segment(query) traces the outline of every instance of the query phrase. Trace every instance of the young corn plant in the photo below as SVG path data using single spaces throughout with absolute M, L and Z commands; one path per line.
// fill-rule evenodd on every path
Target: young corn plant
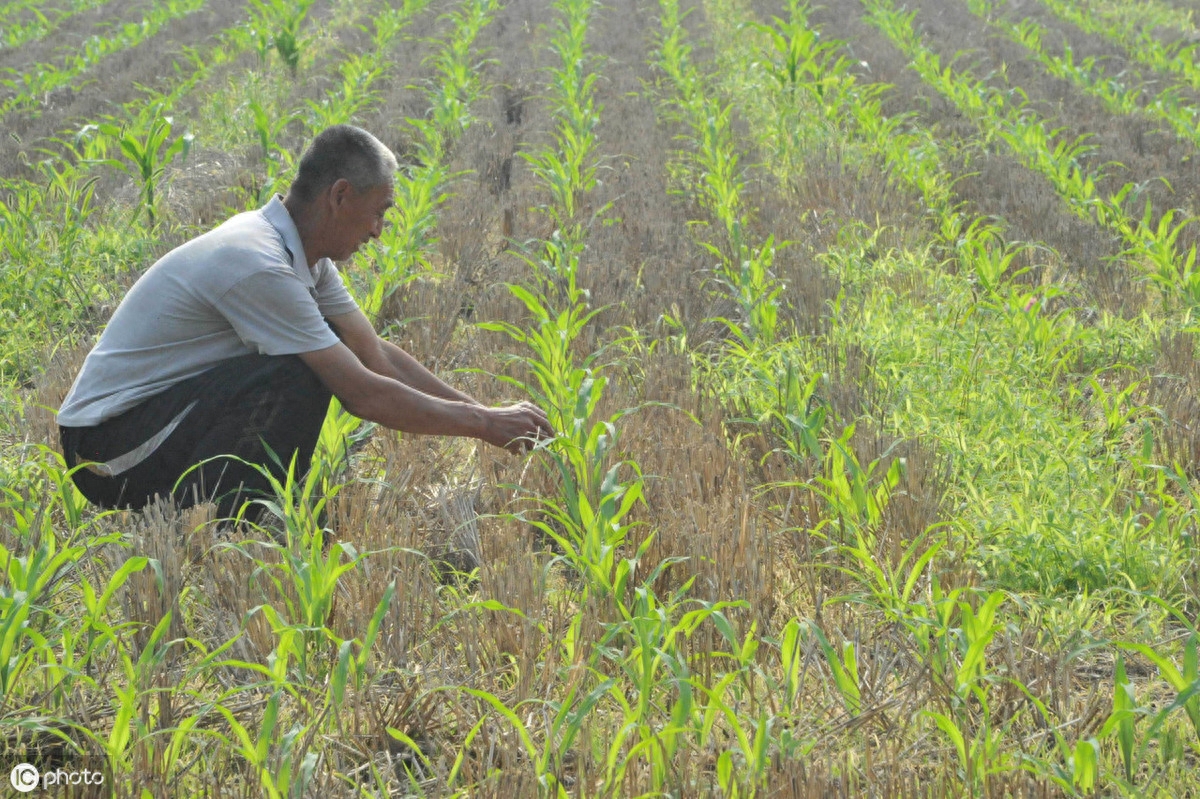
M 282 530 L 280 535 L 266 535 L 263 540 L 229 547 L 256 562 L 256 575 L 272 583 L 285 602 L 281 612 L 269 607 L 272 626 L 278 631 L 286 628 L 298 632 L 292 647 L 300 683 L 309 681 L 312 663 L 324 665 L 328 662 L 320 653 L 325 643 L 340 651 L 343 644 L 328 628 L 340 579 L 356 568 L 369 554 L 360 552 L 348 541 L 330 541 L 330 534 L 323 526 L 324 509 L 341 488 L 341 484 L 330 485 L 329 465 L 317 460 L 302 479 L 296 475 L 297 466 L 294 459 L 281 480 L 264 467 L 259 468 L 267 478 L 274 496 L 255 500 L 238 510 L 237 521 L 243 520 L 246 511 L 257 504 Z M 262 548 L 273 555 L 264 560 L 253 553 L 251 547 Z
M 1149 280 L 1170 292 L 1178 294 L 1192 309 L 1200 305 L 1200 272 L 1196 264 L 1196 245 L 1192 244 L 1181 257 L 1179 239 L 1184 230 L 1198 221 L 1196 217 L 1179 218 L 1177 211 L 1173 209 L 1163 213 L 1155 224 L 1151 205 L 1147 200 L 1141 220 L 1135 225 L 1125 224 L 1126 238 L 1135 242 L 1122 252 L 1122 256 L 1141 263 Z
M 249 104 L 254 123 L 254 128 L 263 159 L 265 174 L 252 199 L 253 207 L 258 208 L 277 193 L 278 185 L 281 177 L 291 172 L 294 167 L 294 158 L 290 150 L 280 143 L 280 136 L 290 123 L 296 118 L 295 114 L 284 114 L 275 119 L 262 104 L 256 100 Z
M 146 214 L 148 227 L 153 228 L 156 223 L 157 200 L 162 178 L 167 168 L 177 159 L 186 159 L 195 136 L 188 132 L 173 136 L 174 121 L 172 117 L 153 112 L 142 119 L 140 126 L 134 127 L 130 124 L 103 123 L 95 126 L 95 130 L 118 147 L 125 159 L 105 159 L 99 163 L 123 170 L 140 185 L 140 211 Z
M 1000 678 L 988 669 L 987 648 L 1004 626 L 996 616 L 1005 596 L 1000 592 L 992 592 L 975 608 L 971 602 L 961 600 L 958 589 L 944 596 L 934 580 L 923 612 L 915 607 L 903 622 L 916 636 L 918 650 L 926 660 L 934 677 L 950 689 L 946 711 L 922 711 L 950 745 L 957 757 L 960 777 L 967 795 L 985 795 L 990 775 L 1008 770 L 1009 760 L 1001 745 L 1010 720 L 1000 726 L 995 725 L 990 702 L 992 685 Z
M 303 673 L 305 656 L 301 642 L 303 631 L 282 621 L 271 606 L 263 606 L 259 609 L 270 621 L 279 640 L 275 650 L 269 655 L 266 666 L 242 661 L 228 661 L 218 664 L 243 669 L 264 679 L 260 682 L 231 689 L 212 706 L 223 717 L 230 731 L 229 735 L 218 733 L 219 739 L 244 760 L 257 779 L 262 795 L 276 799 L 303 794 L 314 777 L 317 764 L 317 754 L 302 751 L 311 738 L 306 732 L 319 723 L 321 716 L 301 692 L 301 684 L 293 679 L 293 660 L 301 660 L 299 671 Z M 244 725 L 226 703 L 235 693 L 259 687 L 268 696 L 258 729 Z M 304 717 L 312 719 L 308 724 L 295 724 L 285 732 L 281 728 L 281 713 L 285 700 L 292 700 L 299 704 Z
M 532 354 L 512 357 L 532 374 L 532 383 L 503 378 L 527 391 L 543 409 L 560 436 L 548 449 L 561 485 L 562 497 L 541 500 L 547 519 L 532 522 L 562 547 L 571 563 L 586 579 L 586 594 L 613 597 L 623 596 L 636 557 L 623 561 L 620 550 L 632 527 L 626 517 L 642 496 L 642 479 L 634 462 L 610 464 L 620 413 L 606 420 L 594 419 L 606 383 L 593 353 L 578 363 L 573 351 L 577 339 L 602 309 L 590 309 L 576 279 L 582 245 L 554 239 L 545 242 L 541 259 L 527 259 L 535 274 L 534 290 L 511 284 L 508 290 L 524 304 L 530 318 L 527 328 L 506 322 L 481 322 L 482 329 L 501 332 L 529 349 Z M 551 304 L 560 293 L 566 307 L 560 311 Z M 622 481 L 621 471 L 632 470 L 635 478 Z M 646 539 L 639 556 L 650 542 Z
M 22 555 L 0 544 L 0 561 L 3 565 L 3 581 L 0 585 L 0 620 L 0 688 L 6 696 L 11 694 L 28 670 L 36 668 L 54 642 L 52 618 L 48 615 L 50 590 L 80 561 L 87 549 L 82 545 L 58 542 L 48 515 L 42 513 L 31 519 L 14 513 L 18 534 L 29 535 L 35 524 L 42 531 L 36 542 L 29 541 L 30 550 Z
M 255 38 L 259 43 L 259 55 L 264 61 L 269 50 L 273 48 L 294 78 L 297 74 L 306 44 L 302 30 L 306 16 L 314 0 L 249 0 L 255 14 L 250 25 Z
M 1137 764 L 1134 753 L 1134 746 L 1136 738 L 1136 726 L 1140 708 L 1135 687 L 1128 678 L 1123 653 L 1117 652 L 1114 670 L 1114 688 L 1111 713 L 1105 723 L 1098 737 L 1104 739 L 1114 735 L 1117 739 L 1125 781 L 1132 785 Z
M 610 659 L 623 654 L 616 664 L 625 680 L 615 683 L 608 692 L 618 710 L 619 729 L 605 750 L 605 785 L 621 786 L 634 769 L 648 769 L 651 789 L 656 792 L 682 792 L 687 787 L 672 771 L 677 758 L 689 746 L 704 752 L 712 748 L 716 741 L 727 736 L 734 745 L 722 754 L 729 762 L 720 781 L 727 795 L 754 795 L 768 766 L 766 725 L 760 717 L 748 733 L 743 715 L 738 713 L 735 686 L 749 679 L 758 642 L 754 629 L 739 639 L 725 613 L 745 606 L 744 602 L 694 602 L 696 609 L 685 611 L 693 578 L 663 600 L 648 587 L 666 565 L 664 561 L 633 593 L 633 601 L 619 604 L 622 619 L 607 626 L 605 639 L 626 640 L 625 654 L 613 647 L 603 650 Z M 684 643 L 704 624 L 711 623 L 730 646 L 730 651 L 720 653 L 732 666 L 705 682 L 692 672 Z M 663 729 L 655 719 L 665 709 L 669 709 L 669 721 Z M 731 767 L 734 751 L 742 756 L 740 774 Z

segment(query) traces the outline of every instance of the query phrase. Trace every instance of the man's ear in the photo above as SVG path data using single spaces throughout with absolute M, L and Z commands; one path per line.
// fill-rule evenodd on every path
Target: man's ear
M 345 178 L 337 179 L 330 187 L 329 194 L 333 206 L 337 208 L 344 204 L 351 196 L 353 191 L 352 184 Z

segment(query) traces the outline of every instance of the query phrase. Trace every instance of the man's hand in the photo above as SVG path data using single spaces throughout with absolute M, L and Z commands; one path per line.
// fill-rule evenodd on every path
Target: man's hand
M 522 454 L 540 442 L 554 437 L 555 433 L 550 425 L 546 414 L 534 404 L 525 401 L 512 405 L 485 409 L 488 415 L 487 429 L 481 438 L 488 443 L 504 448 L 516 454 Z

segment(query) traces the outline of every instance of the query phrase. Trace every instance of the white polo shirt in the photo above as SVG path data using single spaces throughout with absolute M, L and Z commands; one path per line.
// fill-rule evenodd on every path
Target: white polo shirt
M 357 307 L 330 259 L 320 259 L 310 271 L 296 226 L 278 195 L 257 211 L 243 213 L 166 254 L 137 281 L 119 305 L 78 375 L 58 414 L 58 424 L 73 427 L 93 426 L 114 417 L 144 400 L 227 359 L 250 354 L 289 355 L 325 349 L 339 340 L 323 318 L 351 312 Z

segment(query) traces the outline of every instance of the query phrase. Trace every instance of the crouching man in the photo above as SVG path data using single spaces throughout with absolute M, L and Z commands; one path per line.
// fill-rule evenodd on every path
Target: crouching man
M 182 508 L 212 498 L 221 517 L 232 516 L 246 500 L 269 492 L 269 483 L 256 464 L 283 478 L 271 452 L 286 466 L 294 456 L 301 471 L 309 465 L 332 396 L 336 396 L 350 413 L 401 432 L 472 437 L 515 452 L 552 433 L 545 413 L 530 403 L 488 408 L 438 379 L 405 351 L 379 338 L 344 286 L 333 261 L 344 261 L 383 230 L 385 212 L 392 206 L 396 157 L 370 133 L 351 126 L 335 126 L 317 136 L 301 159 L 296 180 L 285 198 L 276 197 L 259 210 L 241 214 L 166 254 L 139 279 L 123 299 L 79 373 L 57 416 L 67 465 L 84 464 L 73 477 L 84 497 L 101 507 L 141 509 L 157 496 L 172 496 Z

